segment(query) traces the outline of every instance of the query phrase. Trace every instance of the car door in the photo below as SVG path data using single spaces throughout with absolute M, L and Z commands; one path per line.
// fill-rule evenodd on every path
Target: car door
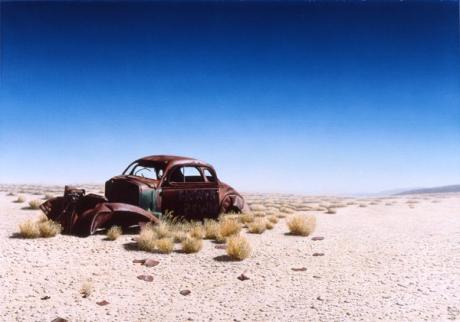
M 162 199 L 161 204 L 162 212 L 173 211 L 174 216 L 178 216 L 183 217 L 189 220 L 200 220 L 204 218 L 217 218 L 219 209 L 218 185 L 217 180 L 213 181 L 203 174 L 203 168 L 192 165 L 180 165 L 170 170 L 167 178 L 163 181 L 162 190 Z

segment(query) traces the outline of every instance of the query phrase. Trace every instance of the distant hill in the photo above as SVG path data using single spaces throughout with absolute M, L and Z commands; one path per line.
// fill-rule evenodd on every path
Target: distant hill
M 400 192 L 395 194 L 395 195 L 399 195 L 420 194 L 424 194 L 439 193 L 443 193 L 460 192 L 460 185 L 449 185 L 447 186 L 435 187 L 429 188 L 425 188 L 410 190 Z

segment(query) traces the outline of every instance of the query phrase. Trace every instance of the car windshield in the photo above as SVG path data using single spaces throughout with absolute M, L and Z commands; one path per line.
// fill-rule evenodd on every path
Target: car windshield
M 128 167 L 124 172 L 123 175 L 130 175 L 135 176 L 142 177 L 155 180 L 160 180 L 164 173 L 164 164 L 152 163 L 143 163 L 135 162 Z

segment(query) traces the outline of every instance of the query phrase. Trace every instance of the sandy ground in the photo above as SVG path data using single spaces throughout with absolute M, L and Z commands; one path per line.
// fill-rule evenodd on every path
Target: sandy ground
M 0 192 L 0 282 L 1 286 L 0 307 L 0 319 L 6 321 L 50 321 L 59 316 L 70 321 L 261 321 L 416 320 L 452 320 L 460 318 L 460 195 L 402 197 L 371 204 L 371 200 L 361 201 L 368 206 L 351 205 L 338 209 L 336 214 L 313 211 L 307 212 L 317 215 L 318 225 L 313 236 L 323 236 L 324 240 L 312 242 L 311 237 L 296 237 L 285 235 L 287 228 L 283 218 L 274 229 L 261 235 L 247 234 L 253 248 L 253 256 L 241 262 L 219 261 L 226 252 L 210 241 L 205 241 L 202 252 L 190 255 L 177 252 L 168 255 L 145 253 L 132 246 L 131 235 L 124 235 L 114 242 L 104 240 L 104 234 L 81 238 L 60 235 L 53 238 L 28 240 L 14 237 L 18 224 L 26 219 L 37 217 L 40 211 L 23 209 L 27 204 L 13 203 L 17 196 L 7 196 L 7 192 Z M 132 263 L 134 259 L 153 258 L 161 263 L 151 268 Z M 83 299 L 79 292 L 82 284 L 89 280 L 94 290 L 89 297 Z M 150 274 L 155 277 L 152 283 L 135 278 L 141 274 Z M 44 196 L 23 193 L 28 201 Z M 250 279 L 242 282 L 236 278 L 243 272 Z M 191 295 L 183 296 L 178 292 L 189 289 Z M 109 301 L 108 305 L 100 306 L 95 303 L 104 300 Z M 307 271 L 292 271 L 305 266 Z M 325 256 L 311 256 L 319 251 Z

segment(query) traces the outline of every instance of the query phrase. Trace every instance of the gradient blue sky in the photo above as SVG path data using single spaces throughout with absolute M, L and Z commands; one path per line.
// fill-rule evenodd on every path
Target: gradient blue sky
M 101 182 L 118 173 L 132 160 L 149 154 L 173 154 L 197 157 L 214 164 L 221 179 L 244 191 L 315 193 L 342 193 L 373 192 L 402 187 L 435 186 L 460 182 L 460 70 L 458 1 L 406 2 L 231 3 L 161 3 L 81 2 L 1 3 L 0 183 L 56 183 Z

